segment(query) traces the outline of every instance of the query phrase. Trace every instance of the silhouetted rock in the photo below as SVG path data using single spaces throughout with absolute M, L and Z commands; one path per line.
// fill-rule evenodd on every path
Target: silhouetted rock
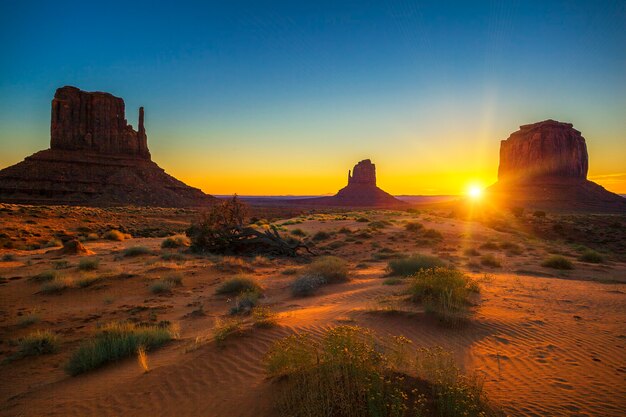
M 0 171 L 0 201 L 11 203 L 92 205 L 101 206 L 126 205 L 142 205 L 180 207 L 206 205 L 215 199 L 196 188 L 190 187 L 168 174 L 151 160 L 144 124 L 144 108 L 139 108 L 139 127 L 137 132 L 126 122 L 124 100 L 110 94 L 99 92 L 91 93 L 82 91 L 74 87 L 64 87 L 58 89 L 52 102 L 51 125 L 51 148 L 31 155 L 22 162 Z
M 504 205 L 570 211 L 626 212 L 626 199 L 621 197 L 586 179 L 588 168 L 588 155 L 585 139 L 580 132 L 574 129 L 572 124 L 548 120 L 523 126 L 501 143 L 498 182 L 487 189 L 488 195 L 501 201 Z
M 398 207 L 407 205 L 408 204 L 397 199 L 376 186 L 376 169 L 369 159 L 360 161 L 353 170 L 348 172 L 348 185 L 340 190 L 335 196 L 306 199 L 292 200 L 291 203 L 306 205 L 341 206 L 350 207 Z

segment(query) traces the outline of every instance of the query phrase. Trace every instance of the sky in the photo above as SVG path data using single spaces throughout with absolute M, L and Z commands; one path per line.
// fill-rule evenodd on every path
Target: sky
M 626 194 L 626 1 L 616 1 L 292 1 L 146 2 L 84 1 L 0 1 L 0 169 L 16 163 L 28 155 L 49 146 L 50 103 L 57 87 L 72 85 L 88 91 L 106 91 L 125 99 L 128 122 L 137 127 L 137 108 L 144 105 L 148 143 L 153 159 L 170 174 L 211 194 L 272 195 L 330 195 L 346 184 L 347 170 L 367 157 L 377 165 L 378 186 L 393 194 L 461 194 L 472 184 L 487 186 L 497 179 L 499 143 L 524 124 L 550 119 L 573 123 L 586 139 L 590 158 L 589 177 L 612 191 Z

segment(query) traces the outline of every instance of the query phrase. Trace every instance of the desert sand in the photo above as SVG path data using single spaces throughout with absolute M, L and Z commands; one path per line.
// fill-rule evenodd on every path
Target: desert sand
M 0 256 L 12 254 L 0 263 L 0 352 L 1 356 L 0 415 L 15 416 L 278 416 L 272 405 L 273 382 L 268 379 L 262 359 L 275 339 L 303 330 L 318 336 L 329 327 L 348 323 L 372 329 L 378 334 L 405 335 L 417 347 L 441 346 L 453 353 L 462 368 L 483 378 L 487 396 L 509 416 L 622 416 L 626 414 L 626 264 L 623 253 L 610 253 L 602 265 L 580 262 L 571 242 L 542 240 L 523 232 L 498 231 L 484 223 L 448 217 L 434 210 L 417 212 L 377 211 L 308 214 L 274 221 L 285 234 L 299 228 L 310 237 L 323 230 L 330 234 L 313 245 L 317 253 L 330 253 L 349 261 L 350 282 L 328 285 L 311 297 L 295 298 L 288 287 L 307 260 L 287 258 L 236 258 L 194 255 L 182 249 L 161 249 L 163 237 L 135 237 L 121 241 L 110 241 L 97 236 L 82 243 L 101 261 L 95 271 L 79 271 L 77 266 L 83 256 L 60 256 L 51 249 L 0 249 Z M 468 273 L 482 284 L 470 322 L 455 329 L 441 326 L 417 304 L 408 302 L 403 294 L 407 284 L 384 285 L 388 259 L 400 253 L 436 255 Z M 169 321 L 179 329 L 176 339 L 148 353 L 149 372 L 145 372 L 133 357 L 72 378 L 63 369 L 77 345 L 95 331 L 99 324 L 130 319 L 139 322 Z M 252 328 L 249 317 L 243 317 L 243 330 L 218 346 L 211 334 L 217 320 L 226 318 L 233 299 L 215 293 L 216 286 L 236 273 L 255 277 L 264 287 L 262 302 L 278 314 L 278 326 L 268 329 Z M 78 218 L 32 217 L 28 206 L 15 216 L 21 207 L 7 205 L 0 218 L 4 231 L 11 227 L 27 230 L 24 240 L 33 239 L 32 232 L 45 236 L 51 228 L 76 233 Z M 57 353 L 14 359 L 15 341 L 36 330 L 50 330 L 62 338 Z M 73 287 L 54 294 L 40 293 L 41 286 L 27 278 L 54 268 L 69 280 L 89 276 L 99 279 L 85 288 Z M 183 285 L 159 296 L 149 291 L 152 283 L 172 271 L 183 275 Z M 180 223 L 166 211 L 154 215 L 155 223 L 164 225 L 166 235 L 183 229 L 194 213 L 183 214 Z M 541 266 L 543 259 L 558 252 L 574 262 L 574 270 L 560 271 Z M 417 221 L 441 234 L 440 238 L 426 240 L 405 230 L 405 223 Z M 465 255 L 469 248 L 495 256 L 501 267 L 481 265 L 480 256 Z M 152 253 L 134 257 L 122 257 L 123 250 L 133 246 L 146 246 Z M 518 250 L 488 249 L 484 242 L 513 243 Z M 130 214 L 109 209 L 112 214 L 116 225 L 123 224 Z M 163 260 L 163 253 L 180 253 L 178 260 Z M 30 314 L 39 319 L 26 325 L 20 318 Z

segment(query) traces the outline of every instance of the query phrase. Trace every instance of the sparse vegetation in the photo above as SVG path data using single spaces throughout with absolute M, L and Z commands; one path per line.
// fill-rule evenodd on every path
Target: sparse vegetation
M 27 327 L 36 323 L 40 322 L 41 318 L 36 309 L 30 312 L 25 314 L 24 314 L 18 318 L 17 325 L 20 327 Z
M 187 247 L 191 245 L 191 241 L 187 236 L 183 235 L 175 235 L 166 238 L 161 245 L 162 248 L 174 248 Z
M 150 285 L 150 291 L 154 294 L 165 294 L 170 293 L 174 285 L 170 282 L 165 280 L 157 280 Z
M 6 254 L 4 254 L 0 259 L 3 262 L 12 262 L 16 260 L 16 259 L 15 255 L 8 253 Z
M 252 309 L 253 326 L 259 328 L 269 328 L 273 327 L 277 325 L 277 315 L 267 306 L 257 306 Z
M 261 290 L 261 287 L 259 283 L 252 278 L 244 276 L 237 276 L 224 281 L 217 289 L 215 294 L 224 295 L 237 295 L 247 291 L 257 292 L 258 294 Z
M 318 275 L 314 274 L 304 274 L 293 281 L 291 285 L 291 291 L 293 296 L 300 297 L 309 296 L 314 294 L 322 285 L 326 284 L 326 280 L 322 277 Z
M 602 263 L 604 262 L 604 258 L 601 254 L 596 251 L 589 249 L 587 249 L 580 255 L 579 260 L 590 263 Z
M 72 355 L 66 367 L 66 371 L 71 375 L 77 375 L 97 368 L 108 363 L 116 361 L 135 355 L 140 347 L 148 350 L 162 345 L 172 339 L 173 335 L 168 327 L 153 325 L 138 325 L 131 323 L 111 323 L 100 328 L 94 336 L 83 342 Z
M 291 234 L 295 236 L 302 237 L 306 236 L 306 232 L 305 232 L 301 229 L 300 228 L 296 228 L 291 231 Z
M 54 279 L 50 281 L 44 282 L 40 290 L 41 293 L 46 294 L 52 294 L 61 292 L 66 289 L 73 285 L 73 281 L 68 278 L 59 276 Z
M 430 239 L 437 239 L 435 240 L 441 239 L 443 238 L 442 234 L 438 231 L 434 229 L 426 229 L 423 233 L 423 237 Z
M 468 315 L 469 299 L 470 294 L 479 291 L 478 284 L 462 272 L 454 269 L 438 267 L 438 268 L 422 270 L 415 274 L 411 282 L 410 293 L 413 300 L 422 302 L 427 312 L 435 314 L 440 320 L 447 324 L 456 324 L 466 319 Z
M 396 259 L 389 261 L 387 269 L 390 275 L 395 276 L 409 276 L 414 274 L 423 269 L 430 269 L 438 267 L 442 267 L 446 265 L 444 261 L 436 257 L 418 254 L 406 258 Z
M 258 291 L 252 290 L 241 292 L 235 299 L 234 305 L 231 307 L 230 312 L 231 315 L 240 314 L 245 315 L 250 314 L 253 308 L 257 305 L 260 295 Z
M 128 234 L 123 233 L 118 230 L 114 229 L 108 231 L 103 234 L 103 238 L 107 240 L 116 241 L 123 241 L 132 237 Z
M 417 232 L 421 231 L 424 227 L 421 223 L 417 222 L 409 222 L 405 224 L 405 230 L 411 232 Z
M 61 276 L 58 272 L 53 270 L 48 270 L 50 271 L 44 271 L 29 278 L 29 281 L 31 281 L 39 283 L 52 281 Z
M 89 258 L 87 259 L 81 259 L 78 266 L 79 270 L 86 271 L 93 271 L 98 269 L 100 260 L 97 258 Z
M 317 241 L 322 241 L 331 238 L 331 235 L 327 232 L 323 231 L 319 231 L 313 235 L 312 240 Z
M 480 261 L 481 265 L 489 267 L 497 268 L 501 267 L 501 264 L 499 260 L 494 256 L 490 254 L 486 254 L 486 255 L 481 256 Z
M 348 265 L 343 259 L 333 256 L 324 256 L 316 259 L 305 269 L 308 275 L 315 275 L 323 278 L 328 283 L 334 283 L 348 281 Z
M 152 252 L 148 247 L 144 246 L 131 246 L 123 251 L 123 256 L 126 257 L 135 257 L 152 254 Z
M 228 319 L 217 319 L 215 325 L 213 329 L 213 335 L 214 339 L 218 345 L 221 345 L 230 337 L 241 334 L 243 325 L 242 319 L 238 318 L 230 318 Z
M 474 248 L 469 248 L 464 250 L 464 254 L 467 256 L 472 256 L 472 257 L 476 256 L 480 256 L 480 252 Z
M 49 331 L 36 331 L 18 340 L 18 351 L 16 355 L 17 357 L 38 356 L 38 355 L 54 353 L 58 350 L 60 340 L 55 334 Z
M 558 255 L 554 255 L 545 260 L 541 264 L 542 266 L 554 269 L 565 270 L 570 270 L 574 268 L 572 262 L 566 258 Z

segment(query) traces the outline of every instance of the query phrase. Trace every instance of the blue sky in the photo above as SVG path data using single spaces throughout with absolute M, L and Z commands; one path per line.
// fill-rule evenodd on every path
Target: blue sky
M 0 168 L 12 164 L 49 145 L 50 102 L 56 88 L 70 84 L 89 91 L 107 91 L 126 99 L 128 121 L 136 126 L 138 106 L 146 107 L 146 127 L 153 158 L 171 174 L 212 194 L 319 194 L 333 192 L 345 183 L 345 172 L 360 159 L 371 158 L 378 166 L 380 184 L 394 194 L 433 194 L 462 192 L 469 181 L 486 185 L 496 177 L 499 143 L 520 125 L 550 118 L 571 122 L 587 139 L 590 156 L 590 175 L 611 190 L 626 193 L 626 1 L 615 1 L 367 2 L 122 2 L 0 2 L 1 63 L 0 68 Z

